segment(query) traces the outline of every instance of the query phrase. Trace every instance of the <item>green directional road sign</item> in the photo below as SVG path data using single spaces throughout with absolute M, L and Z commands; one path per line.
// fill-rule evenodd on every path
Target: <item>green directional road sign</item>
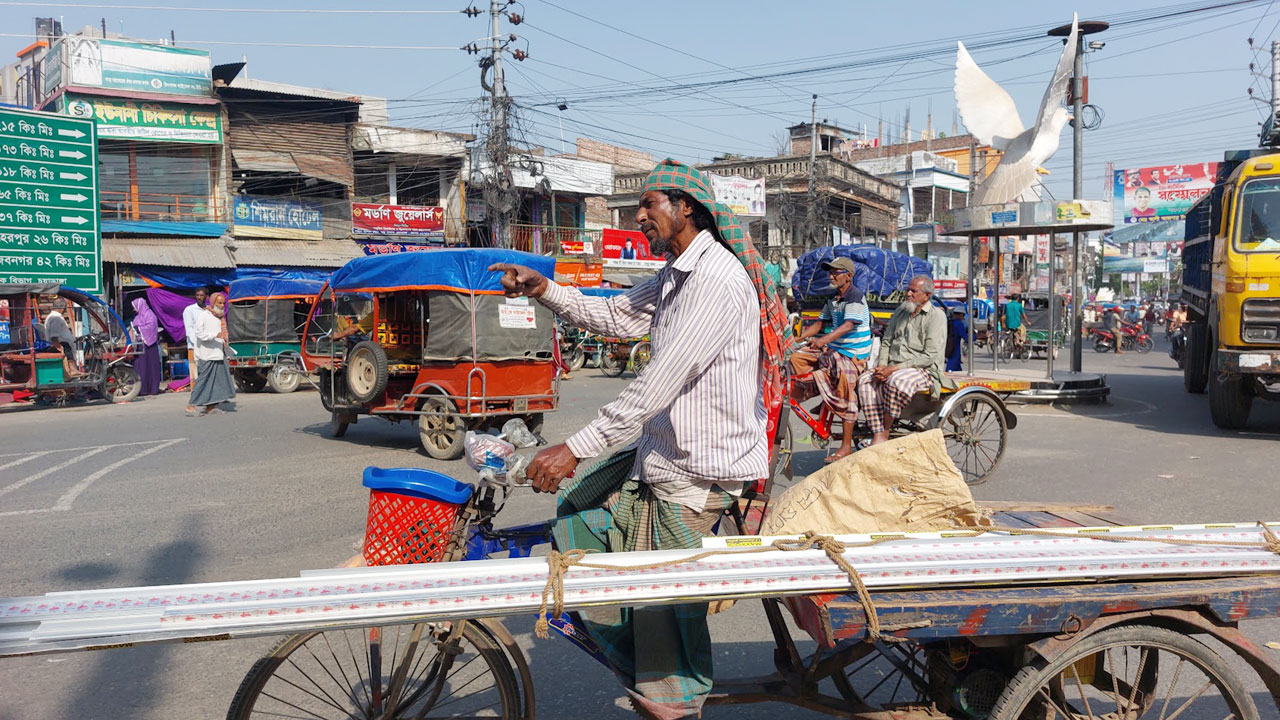
M 56 282 L 97 294 L 102 291 L 96 136 L 94 122 L 49 113 L 0 108 L 0 283 Z

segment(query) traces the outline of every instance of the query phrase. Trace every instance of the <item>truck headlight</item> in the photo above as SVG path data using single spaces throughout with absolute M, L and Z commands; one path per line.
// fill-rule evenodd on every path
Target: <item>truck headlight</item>
M 1276 326 L 1246 326 L 1244 329 L 1244 339 L 1248 341 L 1262 342 L 1263 341 L 1275 341 L 1278 336 Z

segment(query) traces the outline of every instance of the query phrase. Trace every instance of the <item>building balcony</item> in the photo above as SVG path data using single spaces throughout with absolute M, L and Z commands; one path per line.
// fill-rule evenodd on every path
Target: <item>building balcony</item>
M 544 255 L 582 255 L 599 257 L 601 250 L 602 231 L 598 230 L 588 230 L 581 228 L 559 227 L 523 224 L 513 224 L 510 229 L 512 249 Z
M 132 193 L 125 191 L 105 191 L 100 191 L 100 212 L 102 221 L 198 222 L 203 223 L 219 222 L 220 214 L 216 200 L 207 196 L 197 196 L 157 193 Z

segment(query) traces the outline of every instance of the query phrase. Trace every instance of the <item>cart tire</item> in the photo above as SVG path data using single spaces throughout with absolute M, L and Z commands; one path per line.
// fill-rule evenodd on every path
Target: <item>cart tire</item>
M 344 413 L 340 413 L 336 411 L 331 411 L 330 426 L 330 435 L 335 438 L 340 438 L 344 436 L 350 424 L 350 416 Z
M 1146 337 L 1142 337 L 1135 340 L 1135 348 L 1140 354 L 1145 354 L 1154 349 L 1154 341 L 1148 336 Z
M 1241 429 L 1247 425 L 1251 410 L 1253 399 L 1249 385 L 1250 379 L 1237 374 L 1229 375 L 1220 371 L 1215 371 L 1208 383 L 1208 401 L 1211 417 L 1215 426 L 1225 429 Z
M 1161 717 L 1173 712 L 1186 717 L 1230 717 L 1234 720 L 1258 720 L 1258 711 L 1243 681 L 1215 651 L 1194 638 L 1164 628 L 1145 625 L 1129 625 L 1105 629 L 1084 637 L 1051 661 L 1038 660 L 1022 668 L 1012 679 L 991 708 L 989 720 L 1018 720 L 1022 718 L 1072 716 L 1076 718 L 1141 717 L 1146 710 L 1162 705 Z M 1182 696 L 1187 688 L 1203 688 L 1201 695 Z M 1116 669 L 1126 676 L 1117 678 L 1109 673 Z M 1118 691 L 1121 681 L 1127 689 Z
M 1205 392 L 1209 376 L 1211 353 L 1209 342 L 1209 334 L 1204 323 L 1188 323 L 1186 333 L 1186 342 L 1183 349 L 1184 361 L 1184 388 L 1188 393 L 1200 394 Z
M 253 665 L 241 683 L 227 713 L 228 720 L 251 720 L 284 717 L 455 717 L 494 713 L 497 718 L 516 720 L 522 717 L 518 679 L 501 644 L 480 624 L 466 621 L 442 690 L 432 707 L 423 707 L 432 694 L 444 655 L 430 631 L 444 623 L 427 624 L 413 654 L 409 656 L 410 636 L 415 626 L 405 625 L 337 630 L 298 634 L 284 639 Z M 386 698 L 399 668 L 406 668 L 405 693 L 395 713 L 373 707 L 373 694 Z M 380 677 L 373 682 L 369 670 L 375 647 L 386 655 L 379 656 Z M 371 635 L 376 629 L 378 642 L 371 642 Z
M 140 377 L 135 369 L 130 366 L 119 364 L 109 368 L 104 379 L 99 391 L 102 396 L 114 403 L 122 403 L 131 401 L 139 396 L 141 388 Z
M 641 341 L 632 347 L 630 354 L 630 369 L 634 374 L 639 375 L 642 370 L 648 363 L 651 357 L 651 343 L 648 341 Z
M 600 357 L 599 366 L 603 374 L 609 377 L 617 377 L 621 375 L 625 368 L 615 355 L 618 347 L 614 344 L 610 343 L 604 345 L 600 351 Z
M 576 372 L 582 370 L 586 363 L 586 353 L 580 345 L 576 345 L 568 353 L 565 363 L 569 373 Z
M 370 341 L 361 341 L 354 346 L 346 357 L 346 376 L 348 393 L 359 403 L 368 403 L 380 399 L 386 390 L 389 377 L 389 364 L 385 350 L 377 343 Z
M 431 457 L 438 460 L 454 460 L 460 458 L 464 451 L 464 441 L 467 428 L 464 420 L 456 415 L 452 404 L 447 399 L 434 397 L 424 400 L 419 411 L 441 413 L 419 415 L 418 422 L 420 440 L 425 452 Z
M 257 393 L 262 391 L 267 382 L 267 376 L 256 370 L 247 370 L 245 371 L 236 371 L 233 375 L 237 391 L 244 393 Z
M 338 381 L 330 369 L 322 368 L 317 372 L 318 380 L 318 390 L 322 405 L 325 410 L 332 413 L 335 407 L 334 400 L 335 388 L 332 386 Z
M 943 416 L 939 416 L 937 426 L 943 431 L 947 452 L 969 486 L 984 483 L 997 468 L 1002 458 L 1007 442 L 1008 429 L 1005 413 L 998 400 L 984 393 L 973 393 L 963 398 Z
M 532 413 L 521 417 L 527 428 L 533 433 L 540 436 L 545 425 L 545 413 Z
M 266 384 L 274 393 L 281 394 L 291 393 L 297 390 L 301 383 L 302 375 L 296 368 L 289 364 L 282 364 L 278 363 L 271 368 L 266 377 Z

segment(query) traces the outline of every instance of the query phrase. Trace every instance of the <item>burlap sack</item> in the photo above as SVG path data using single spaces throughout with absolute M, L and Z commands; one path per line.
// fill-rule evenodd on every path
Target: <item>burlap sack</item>
M 948 455 L 941 430 L 933 430 L 901 437 L 879 445 L 860 450 L 807 477 L 772 500 L 760 531 L 764 535 L 792 535 L 812 531 L 823 534 L 845 534 L 914 531 L 934 531 L 987 524 L 960 473 Z

